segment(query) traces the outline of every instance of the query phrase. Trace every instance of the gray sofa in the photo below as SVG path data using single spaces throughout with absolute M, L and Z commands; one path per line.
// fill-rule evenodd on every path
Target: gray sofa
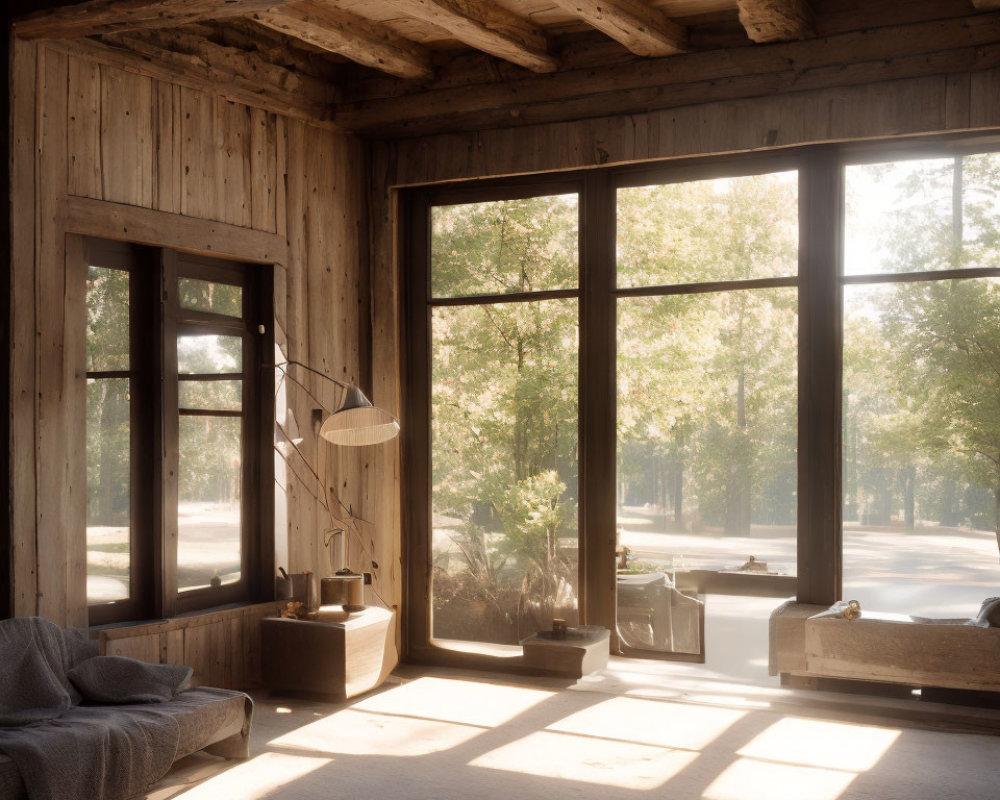
M 7 800 L 121 800 L 139 794 L 162 777 L 175 760 L 200 750 L 226 758 L 248 758 L 253 701 L 243 692 L 203 687 L 188 690 L 177 675 L 190 677 L 190 672 L 113 657 L 96 657 L 96 644 L 39 618 L 0 621 L 0 660 L 4 674 L 0 686 L 0 798 Z M 151 701 L 162 693 L 160 702 L 93 702 L 93 693 L 81 675 L 100 678 L 103 673 L 109 676 L 107 692 L 134 693 L 148 687 Z M 135 680 L 122 681 L 121 667 Z

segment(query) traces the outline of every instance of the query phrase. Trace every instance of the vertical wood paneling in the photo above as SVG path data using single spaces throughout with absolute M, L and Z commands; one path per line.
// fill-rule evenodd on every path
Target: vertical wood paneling
M 207 219 L 215 219 L 218 214 L 218 206 L 216 197 L 217 185 L 215 170 L 215 128 L 214 99 L 209 95 L 182 86 L 180 90 L 180 111 L 182 180 L 181 213 Z
M 35 343 L 36 183 L 38 116 L 36 105 L 38 45 L 14 40 L 11 70 L 12 149 L 11 192 L 16 201 L 11 204 L 12 223 L 11 350 L 11 416 L 10 463 L 12 480 L 11 511 L 13 602 L 15 616 L 27 616 L 37 613 L 37 566 L 35 410 Z
M 183 165 L 182 161 L 181 88 L 158 80 L 155 84 L 154 133 L 155 161 L 155 206 L 158 210 L 174 213 L 182 213 L 182 185 Z
M 111 67 L 101 66 L 101 151 L 103 195 L 104 200 L 153 208 L 154 170 L 154 153 L 152 80 L 146 77 L 133 75 Z
M 266 231 L 277 232 L 276 212 L 277 194 L 277 115 L 258 109 L 250 109 L 251 203 L 251 227 Z
M 287 135 L 286 166 L 287 170 L 286 223 L 288 254 L 286 289 L 286 302 L 288 313 L 285 330 L 287 358 L 308 363 L 307 317 L 303 311 L 307 308 L 306 260 L 307 256 L 306 239 L 307 187 L 305 169 L 306 125 L 297 121 L 290 121 L 286 123 Z M 288 517 L 288 569 L 298 571 L 309 568 L 316 543 L 316 511 L 309 501 L 309 490 L 295 475 L 304 473 L 301 465 L 292 463 L 287 483 Z M 316 454 L 315 440 L 311 433 L 311 403 L 303 390 L 293 380 L 286 380 L 288 407 L 295 416 L 304 439 L 300 447 L 305 458 L 315 464 Z M 290 368 L 291 376 L 310 386 L 312 381 L 294 368 Z
M 102 98 L 100 68 L 93 62 L 71 57 L 68 64 L 69 100 L 67 137 L 70 144 L 68 194 L 102 199 L 101 141 L 101 106 Z
M 86 389 L 86 338 L 79 333 L 86 330 L 87 317 L 86 302 L 86 279 L 87 265 L 83 238 L 69 235 L 66 239 L 64 317 L 66 321 L 63 332 L 64 340 L 63 367 L 61 383 L 64 435 L 62 457 L 65 463 L 65 476 L 62 491 L 63 502 L 67 592 L 66 603 L 68 625 L 81 626 L 87 625 L 87 593 L 86 580 L 80 580 L 87 572 L 86 525 L 87 503 L 86 426 L 77 422 L 86 419 L 87 400 Z
M 370 194 L 369 224 L 372 297 L 372 401 L 400 418 L 401 404 L 398 365 L 401 359 L 399 332 L 400 319 L 398 258 L 396 253 L 398 211 L 395 192 L 389 190 L 390 176 L 395 173 L 394 149 L 379 143 L 372 148 L 370 185 L 378 188 Z M 375 448 L 369 486 L 371 517 L 374 529 L 374 561 L 379 565 L 373 576 L 373 588 L 387 605 L 398 611 L 402 602 L 402 554 L 401 519 L 400 440 Z M 394 648 L 388 648 L 384 658 L 384 667 L 395 663 L 402 646 L 400 616 L 397 612 L 394 618 L 395 630 L 393 640 Z
M 218 204 L 212 217 L 231 224 L 247 227 L 251 226 L 251 150 L 250 111 L 246 106 L 215 97 L 214 101 L 215 131 L 215 146 L 209 155 L 214 164 L 211 170 L 214 174 L 216 183 L 216 200 Z
M 969 126 L 975 128 L 994 127 L 1000 125 L 1000 70 L 991 70 L 972 73 L 970 78 L 971 84 L 970 115 Z
M 40 50 L 39 75 L 41 80 L 39 140 L 37 267 L 35 308 L 51 310 L 36 317 L 37 435 L 36 489 L 37 496 L 38 613 L 60 624 L 81 623 L 81 608 L 70 608 L 67 590 L 70 578 L 68 568 L 69 536 L 84 520 L 71 518 L 72 505 L 66 486 L 69 479 L 66 449 L 71 427 L 80 424 L 70 416 L 74 408 L 67 404 L 65 349 L 67 319 L 62 312 L 66 301 L 65 252 L 61 201 L 67 185 L 67 141 L 68 71 L 67 58 L 62 54 Z

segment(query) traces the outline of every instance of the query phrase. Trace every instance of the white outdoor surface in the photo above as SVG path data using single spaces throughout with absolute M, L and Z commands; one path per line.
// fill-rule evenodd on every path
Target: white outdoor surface
M 235 582 L 240 576 L 239 570 L 241 542 L 240 538 L 239 508 L 226 503 L 218 504 L 193 502 L 180 504 L 178 514 L 179 531 L 178 562 L 181 589 L 189 589 L 207 585 L 214 572 L 218 572 L 224 584 Z M 129 597 L 128 577 L 129 553 L 89 550 L 87 554 L 88 572 L 87 585 L 89 602 L 106 602 Z M 87 545 L 123 545 L 128 543 L 128 528 L 90 526 L 87 530 Z M 195 575 L 199 578 L 185 580 L 185 575 Z

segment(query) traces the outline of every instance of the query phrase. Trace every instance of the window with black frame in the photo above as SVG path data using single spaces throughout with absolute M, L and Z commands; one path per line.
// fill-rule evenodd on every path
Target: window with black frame
M 273 534 L 255 505 L 268 481 L 270 441 L 264 441 L 269 396 L 262 390 L 262 354 L 267 336 L 258 330 L 267 312 L 260 290 L 262 268 L 120 244 L 88 242 L 87 307 L 87 591 L 92 623 L 160 616 L 254 598 L 258 591 L 258 557 Z
M 414 189 L 407 197 L 413 270 L 408 290 L 408 415 L 431 423 L 408 428 L 404 456 L 433 475 L 411 470 L 409 617 L 410 648 L 422 658 L 455 664 L 434 639 L 509 642 L 544 626 L 568 605 L 532 598 L 528 553 L 513 543 L 552 542 L 546 563 L 571 575 L 560 559 L 578 552 L 579 585 L 568 586 L 581 622 L 612 628 L 612 645 L 631 655 L 706 656 L 705 638 L 730 641 L 725 624 L 762 631 L 778 597 L 821 605 L 855 597 L 867 609 L 933 616 L 971 617 L 996 585 L 1000 528 L 1000 159 L 995 136 L 810 148 L 548 175 L 464 186 Z M 567 259 L 570 226 L 559 237 L 559 187 L 573 186 L 580 211 L 578 284 L 546 282 Z M 570 502 L 579 509 L 579 534 L 559 534 Z M 508 625 L 503 637 L 486 630 L 486 613 Z M 755 670 L 767 661 L 759 653 L 743 661 Z M 577 323 L 580 336 L 562 335 Z

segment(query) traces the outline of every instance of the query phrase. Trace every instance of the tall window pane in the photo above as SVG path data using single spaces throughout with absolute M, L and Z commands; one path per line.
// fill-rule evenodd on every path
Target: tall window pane
M 770 289 L 715 294 L 622 299 L 619 303 L 618 329 L 619 433 L 619 497 L 628 544 L 639 552 L 699 569 L 723 569 L 752 555 L 785 574 L 795 574 L 797 394 L 796 389 L 796 290 Z
M 131 593 L 131 483 L 130 272 L 91 264 L 87 270 L 86 283 L 87 322 L 86 339 L 88 380 L 86 425 L 87 455 L 87 594 L 89 604 L 130 599 Z
M 578 560 L 577 303 L 574 299 L 501 305 L 434 309 L 433 318 L 433 372 L 432 401 L 433 475 L 434 637 L 515 644 L 522 638 L 551 625 L 552 616 L 576 620 Z
M 708 652 L 702 639 L 704 617 L 715 627 L 719 618 L 705 613 L 703 588 L 712 573 L 789 576 L 796 572 L 797 456 L 797 290 L 794 285 L 765 288 L 740 287 L 740 282 L 774 278 L 793 285 L 798 271 L 797 173 L 791 172 L 619 189 L 617 211 L 618 287 L 634 289 L 617 301 L 618 459 L 617 495 L 618 525 L 617 626 L 621 643 L 636 650 L 696 655 Z M 770 605 L 736 611 L 743 629 L 761 628 Z M 640 296 L 633 290 L 661 285 L 656 295 Z M 713 608 L 724 617 L 726 604 L 715 598 Z
M 183 415 L 179 422 L 178 591 L 235 583 L 241 576 L 241 530 L 242 420 L 238 417 Z
M 1000 482 L 1000 376 L 1000 279 L 938 281 L 845 287 L 844 362 L 844 594 L 871 609 L 937 616 L 971 616 L 985 597 L 994 594 L 1000 575 L 998 564 L 997 511 Z
M 515 302 L 432 307 L 431 327 L 432 539 L 433 561 L 432 637 L 442 639 L 517 645 L 521 638 L 550 627 L 554 616 L 578 622 L 578 303 L 576 299 L 540 299 Z M 441 207 L 432 210 L 431 276 L 434 296 L 504 294 L 576 287 L 578 278 L 577 197 L 558 196 Z
M 1000 499 L 1000 249 L 1000 155 L 975 155 L 848 167 L 846 172 L 849 209 L 845 227 L 845 254 L 870 253 L 870 259 L 848 258 L 847 273 L 928 273 L 920 280 L 845 286 L 844 303 L 844 351 L 843 442 L 844 594 L 871 609 L 932 616 L 972 617 L 1000 580 L 998 518 Z M 932 280 L 936 271 L 968 267 L 996 269 L 998 278 Z
M 131 482 L 131 438 L 129 381 L 128 377 L 87 380 L 87 595 L 89 603 L 108 602 L 130 598 L 131 547 L 130 542 Z

